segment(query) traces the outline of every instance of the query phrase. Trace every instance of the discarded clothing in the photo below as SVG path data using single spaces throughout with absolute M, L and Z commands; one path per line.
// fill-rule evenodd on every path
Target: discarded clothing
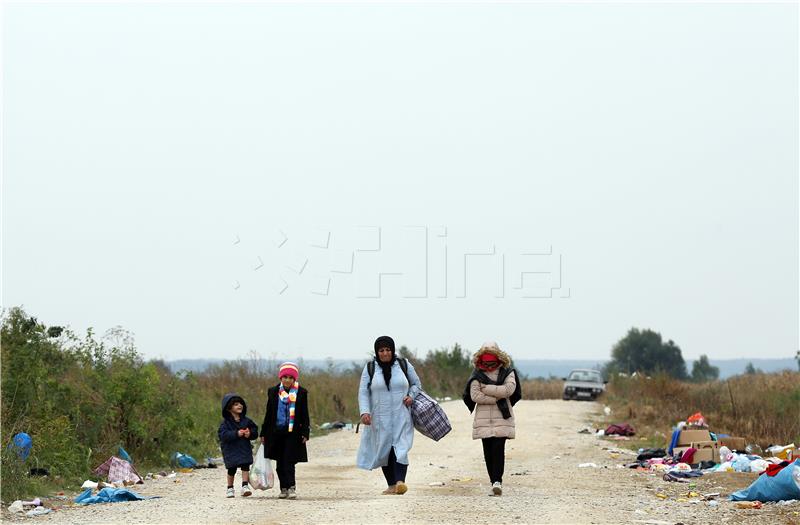
M 143 483 L 142 478 L 130 463 L 115 456 L 113 456 L 95 469 L 93 472 L 99 476 L 106 476 L 109 482 L 128 481 L 132 481 L 136 483 Z
M 784 468 L 774 476 L 760 476 L 746 489 L 738 491 L 730 495 L 729 499 L 733 501 L 759 501 L 764 502 L 785 500 L 800 499 L 800 459 L 797 459 L 788 466 Z
M 675 482 L 688 482 L 690 478 L 694 478 L 702 476 L 702 472 L 695 470 L 688 471 L 672 471 L 665 473 L 663 477 L 664 481 Z
M 680 458 L 679 462 L 689 464 L 693 463 L 692 459 L 693 459 L 695 453 L 698 449 L 690 447 L 684 451 Z
M 641 449 L 637 457 L 637 461 L 640 461 L 657 458 L 661 458 L 667 456 L 666 451 L 662 448 L 655 449 L 651 448 L 646 449 Z
M 605 429 L 605 435 L 610 435 L 631 436 L 635 435 L 635 430 L 627 423 L 623 423 L 621 424 L 613 424 Z
M 774 477 L 782 470 L 787 466 L 791 464 L 791 463 L 787 461 L 783 461 L 778 464 L 772 464 L 768 465 L 766 469 L 762 474 L 765 472 L 767 476 Z
M 91 488 L 86 490 L 75 498 L 75 503 L 82 504 L 109 503 L 128 501 L 134 501 L 159 498 L 156 496 L 142 496 L 128 489 L 122 489 L 104 488 L 93 497 Z

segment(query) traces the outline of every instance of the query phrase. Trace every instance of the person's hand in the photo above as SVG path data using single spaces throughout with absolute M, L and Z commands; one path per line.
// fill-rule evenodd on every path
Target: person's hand
M 237 433 L 238 437 L 243 437 L 244 435 L 244 431 L 247 429 L 240 429 L 236 431 L 238 432 Z
M 262 444 L 266 444 L 266 437 L 264 436 L 263 435 L 260 439 Z
M 250 429 L 248 428 L 244 429 L 243 430 L 243 435 L 245 438 L 249 438 L 250 436 Z
M 361 415 L 361 423 L 365 425 L 371 425 L 371 418 L 370 414 L 366 413 L 365 413 Z
M 404 405 L 407 407 L 411 406 L 412 402 L 413 404 L 413 399 L 409 396 L 405 396 L 403 400 Z
M 305 444 L 308 440 L 309 439 L 304 436 L 302 436 L 301 439 L 301 443 Z

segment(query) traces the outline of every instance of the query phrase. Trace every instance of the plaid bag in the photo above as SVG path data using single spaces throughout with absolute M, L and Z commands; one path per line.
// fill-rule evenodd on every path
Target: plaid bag
M 448 434 L 452 428 L 446 413 L 436 401 L 424 392 L 420 391 L 415 397 L 411 406 L 411 413 L 414 426 L 421 434 L 434 440 L 438 441 Z

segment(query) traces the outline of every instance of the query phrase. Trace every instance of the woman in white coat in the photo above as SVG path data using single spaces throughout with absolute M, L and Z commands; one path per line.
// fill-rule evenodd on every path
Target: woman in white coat
M 357 466 L 368 471 L 381 466 L 388 487 L 382 494 L 403 494 L 408 490 L 405 481 L 409 462 L 408 454 L 413 444 L 414 430 L 410 409 L 414 396 L 422 389 L 419 378 L 410 362 L 396 357 L 394 340 L 388 336 L 381 336 L 374 343 L 375 359 L 366 365 L 362 373 L 359 389 L 359 404 L 363 431 L 357 458 Z

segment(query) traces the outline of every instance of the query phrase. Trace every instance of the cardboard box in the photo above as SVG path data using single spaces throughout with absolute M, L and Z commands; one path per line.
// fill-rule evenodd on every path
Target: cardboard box
M 721 437 L 717 439 L 720 446 L 727 446 L 731 451 L 744 452 L 746 447 L 746 442 L 744 438 L 736 437 Z
M 710 441 L 696 442 L 692 443 L 691 447 L 698 449 L 694 454 L 692 461 L 692 464 L 696 464 L 705 461 L 712 461 L 716 463 L 720 463 L 719 452 L 719 446 L 718 442 L 708 440 Z
M 687 447 L 695 442 L 704 442 L 711 441 L 711 436 L 709 431 L 705 429 L 701 430 L 682 430 L 679 437 L 677 445 L 681 447 Z
M 709 440 L 710 441 L 697 442 L 684 446 L 674 448 L 673 453 L 681 455 L 689 448 L 693 448 L 697 449 L 690 464 L 696 464 L 705 461 L 714 461 L 715 463 L 719 463 L 719 446 L 717 442 Z

